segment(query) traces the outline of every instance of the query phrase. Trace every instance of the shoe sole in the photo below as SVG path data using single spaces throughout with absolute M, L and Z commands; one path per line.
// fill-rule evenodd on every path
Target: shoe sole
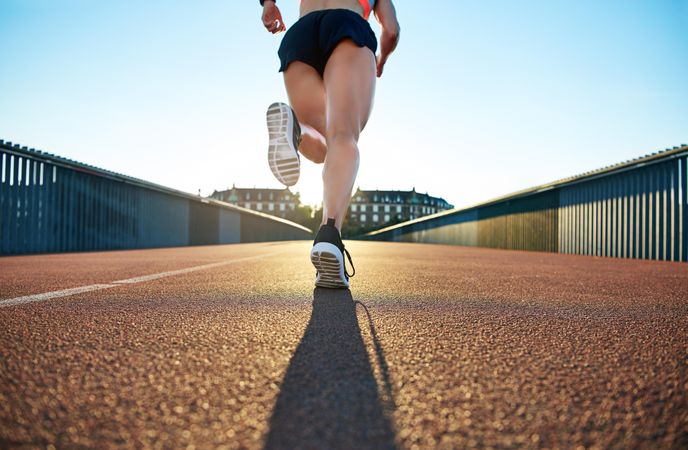
M 296 148 L 295 141 L 300 133 L 300 127 L 290 106 L 283 103 L 273 103 L 267 110 L 266 117 L 269 139 L 268 160 L 271 171 L 280 182 L 286 186 L 292 186 L 297 183 L 300 175 L 300 160 Z
M 325 242 L 321 242 L 314 245 L 311 251 L 311 261 L 315 267 L 318 273 L 315 284 L 317 287 L 341 289 L 349 288 L 349 282 L 345 276 L 343 256 L 341 252 L 335 245 Z

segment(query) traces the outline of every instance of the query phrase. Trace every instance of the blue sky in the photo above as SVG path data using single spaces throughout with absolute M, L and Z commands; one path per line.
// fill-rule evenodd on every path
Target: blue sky
M 396 1 L 402 32 L 401 42 L 378 84 L 373 115 L 360 141 L 362 159 L 357 185 L 365 189 L 412 189 L 439 196 L 461 206 L 688 142 L 688 0 L 606 1 Z M 259 2 L 233 0 L 189 2 L 174 1 L 0 0 L 0 138 L 190 192 L 206 194 L 232 186 L 280 187 L 267 168 L 264 114 L 269 103 L 286 98 L 275 52 L 283 35 L 272 36 L 261 27 Z M 297 189 L 308 203 L 320 202 L 320 167 L 306 162 Z M 298 18 L 298 1 L 278 1 L 288 26 Z

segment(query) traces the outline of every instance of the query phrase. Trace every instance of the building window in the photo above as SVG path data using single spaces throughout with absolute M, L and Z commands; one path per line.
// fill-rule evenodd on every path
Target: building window
M 366 220 L 366 216 L 365 214 L 361 214 L 359 217 L 360 222 L 365 222 Z
M 402 207 L 401 205 L 397 205 L 396 209 L 397 213 L 401 213 L 402 211 Z
M 390 211 L 390 205 L 385 205 L 384 207 L 384 211 L 385 213 L 389 213 Z
M 280 203 L 280 211 L 285 211 L 285 205 L 284 203 Z
M 270 211 L 274 211 L 274 205 L 275 207 L 274 202 L 273 204 L 272 202 L 268 204 L 268 210 Z
M 259 192 L 257 195 L 257 199 L 260 200 L 262 200 L 262 193 Z
M 245 194 L 245 200 L 250 200 L 250 194 L 251 193 L 247 192 Z
M 378 205 L 373 205 L 372 208 L 373 212 L 378 212 Z
M 294 210 L 295 209 L 295 205 L 294 203 L 290 203 L 289 206 L 291 210 Z
M 269 200 L 273 200 L 274 199 L 274 195 L 271 191 L 269 194 Z
M 373 196 L 373 201 L 376 202 L 378 201 L 378 196 L 376 195 Z
M 351 210 L 352 212 L 356 212 L 357 210 L 357 205 L 353 204 L 351 206 Z
M 366 206 L 367 205 L 364 204 L 360 205 L 360 210 L 361 212 L 365 212 L 366 210 Z
M 256 205 L 256 210 L 261 211 L 262 211 L 262 203 L 258 202 Z
M 390 216 L 389 214 L 385 214 L 384 219 L 385 223 L 390 221 Z
M 378 214 L 373 214 L 372 218 L 373 222 L 377 222 L 379 221 L 379 217 Z

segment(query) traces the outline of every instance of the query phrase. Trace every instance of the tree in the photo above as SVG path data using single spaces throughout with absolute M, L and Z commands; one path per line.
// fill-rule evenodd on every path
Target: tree
M 295 209 L 287 212 L 285 216 L 286 219 L 304 226 L 312 230 L 316 233 L 320 225 L 322 214 L 322 208 L 315 208 L 309 205 L 298 204 Z

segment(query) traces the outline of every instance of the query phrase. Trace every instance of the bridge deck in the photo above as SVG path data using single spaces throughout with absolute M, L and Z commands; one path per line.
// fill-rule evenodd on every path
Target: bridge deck
M 349 244 L 358 272 L 349 291 L 313 290 L 313 270 L 307 257 L 308 242 L 279 243 L 0 258 L 0 447 L 55 444 L 59 447 L 139 446 L 257 448 L 377 448 L 495 446 L 590 446 L 679 448 L 688 446 L 687 370 L 688 338 L 688 267 L 683 264 L 410 244 L 355 242 Z

